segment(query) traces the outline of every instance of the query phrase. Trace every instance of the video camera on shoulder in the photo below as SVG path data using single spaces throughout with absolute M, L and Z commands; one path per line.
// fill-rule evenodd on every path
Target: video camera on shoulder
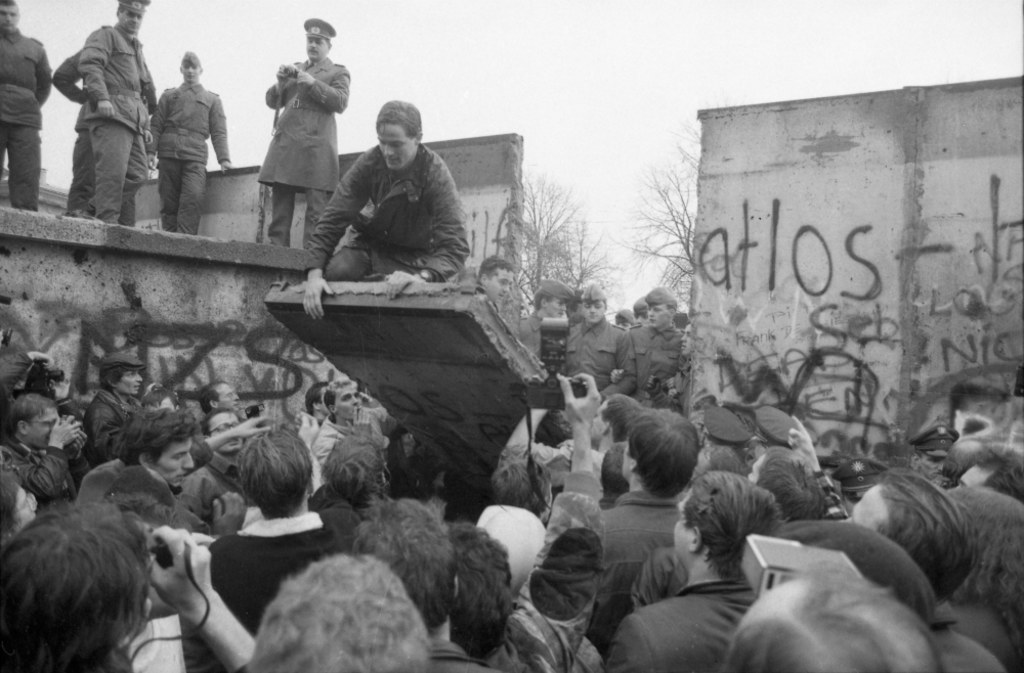
M 35 359 L 27 372 L 24 387 L 18 394 L 35 393 L 54 399 L 56 398 L 55 386 L 65 380 L 65 371 L 57 369 L 48 369 L 46 360 Z
M 752 534 L 747 536 L 741 567 L 747 581 L 758 597 L 776 586 L 808 572 L 813 568 L 831 567 L 860 576 L 860 572 L 844 552 L 828 549 L 804 545 L 799 542 L 778 538 Z
M 542 380 L 534 380 L 527 383 L 526 396 L 528 406 L 532 409 L 542 409 L 559 410 L 564 409 L 566 403 L 556 374 L 565 374 L 567 345 L 569 330 L 568 320 L 564 318 L 543 318 L 540 329 L 540 358 L 546 371 L 546 377 Z M 585 397 L 587 393 L 586 385 L 577 381 L 571 381 L 572 389 L 575 397 Z

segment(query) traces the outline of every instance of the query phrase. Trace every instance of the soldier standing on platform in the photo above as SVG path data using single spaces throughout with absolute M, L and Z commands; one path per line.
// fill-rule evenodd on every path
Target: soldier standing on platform
M 81 54 L 79 66 L 90 102 L 86 120 L 88 124 L 95 167 L 95 190 L 93 201 L 96 217 L 108 223 L 134 224 L 134 195 L 147 177 L 147 167 L 145 145 L 149 135 L 149 106 L 153 84 L 137 37 L 149 0 L 120 0 L 116 27 L 104 26 L 90 35 Z
M 596 284 L 592 284 L 585 289 L 582 298 L 583 322 L 571 328 L 568 340 L 566 360 L 566 368 L 570 376 L 582 373 L 592 374 L 604 399 L 615 393 L 631 395 L 636 388 L 636 369 L 629 343 L 629 338 L 626 331 L 608 322 L 605 316 L 607 298 L 603 290 Z
M 328 57 L 336 32 L 328 23 L 319 19 L 309 19 L 305 23 L 308 61 L 279 66 L 277 81 L 266 93 L 266 104 L 275 111 L 274 135 L 258 178 L 259 182 L 272 187 L 272 219 L 267 232 L 271 244 L 289 247 L 296 192 L 306 192 L 303 246 L 307 243 L 314 231 L 323 208 L 339 182 L 336 115 L 343 113 L 348 104 L 350 75 L 344 66 L 334 64 Z
M 41 165 L 41 106 L 48 98 L 51 88 L 51 71 L 43 45 L 37 40 L 23 36 L 18 29 L 20 16 L 18 4 L 13 0 L 0 0 L 0 169 L 3 168 L 5 154 L 9 156 L 9 184 L 11 205 L 15 208 L 34 211 L 38 210 L 39 181 Z
M 646 406 L 657 408 L 675 408 L 675 401 L 668 391 L 674 390 L 677 374 L 685 368 L 686 360 L 682 347 L 683 333 L 673 324 L 678 303 L 669 290 L 658 286 L 643 298 L 648 307 L 648 322 L 628 331 L 635 360 L 637 388 L 634 397 Z
M 89 129 L 86 117 L 89 111 L 88 97 L 84 89 L 77 84 L 82 79 L 79 69 L 81 50 L 66 59 L 55 71 L 53 77 L 53 85 L 62 94 L 71 101 L 81 106 L 76 120 L 75 129 L 77 135 L 73 150 L 72 163 L 72 180 L 68 193 L 66 215 L 77 217 L 92 217 L 94 213 L 92 202 L 94 191 L 94 166 Z
M 186 52 L 179 67 L 185 81 L 178 87 L 166 90 L 160 98 L 157 109 L 151 120 L 150 167 L 159 159 L 159 191 L 161 202 L 161 220 L 164 231 L 191 234 L 198 233 L 207 174 L 206 167 L 208 156 L 207 139 L 211 137 L 219 165 L 224 172 L 232 167 L 229 157 L 225 116 L 219 95 L 205 89 L 199 82 L 203 70 L 198 56 L 192 52 Z

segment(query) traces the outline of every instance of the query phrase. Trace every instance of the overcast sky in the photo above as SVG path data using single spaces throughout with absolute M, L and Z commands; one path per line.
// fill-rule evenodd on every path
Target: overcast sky
M 669 158 L 677 133 L 703 109 L 1022 75 L 1022 5 L 1020 0 L 522 0 L 153 0 L 139 33 L 158 91 L 180 84 L 179 63 L 184 50 L 197 51 L 204 65 L 203 84 L 222 97 L 227 116 L 232 160 L 236 167 L 261 164 L 266 151 L 273 117 L 263 98 L 279 64 L 305 59 L 303 20 L 319 16 L 338 30 L 330 57 L 353 73 L 349 109 L 338 119 L 340 153 L 363 151 L 375 143 L 374 119 L 382 103 L 395 98 L 415 102 L 423 114 L 425 142 L 515 132 L 525 137 L 525 168 L 573 189 L 583 203 L 589 220 L 615 236 L 633 219 L 642 171 Z M 53 69 L 81 47 L 91 30 L 116 22 L 116 0 L 21 0 L 21 32 L 44 42 Z M 50 183 L 66 187 L 70 180 L 76 106 L 55 91 L 44 108 L 43 161 Z

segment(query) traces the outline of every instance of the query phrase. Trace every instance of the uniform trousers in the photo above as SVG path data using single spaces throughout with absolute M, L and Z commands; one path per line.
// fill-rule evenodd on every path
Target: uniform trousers
M 94 162 L 89 130 L 78 131 L 73 151 L 72 164 L 72 181 L 69 189 L 67 205 L 67 213 L 77 215 L 93 215 L 91 200 L 94 194 Z
M 304 221 L 303 248 L 315 230 L 316 224 L 331 194 L 327 191 L 274 183 L 272 189 L 272 219 L 267 232 L 270 243 L 289 248 L 296 192 L 306 192 L 306 209 Z
M 39 129 L 30 126 L 0 122 L 0 168 L 4 166 L 5 154 L 9 156 L 9 180 L 10 200 L 12 208 L 34 211 L 38 211 L 38 201 L 41 160 L 41 145 Z
M 207 176 L 204 162 L 165 158 L 159 158 L 159 191 L 161 202 L 161 217 L 162 227 L 165 231 L 198 235 Z
M 95 188 L 93 203 L 96 217 L 108 223 L 134 224 L 134 196 L 147 177 L 147 162 L 142 134 L 120 123 L 112 121 L 100 121 L 90 124 L 90 136 L 95 168 Z M 131 202 L 132 222 L 124 222 L 122 202 Z

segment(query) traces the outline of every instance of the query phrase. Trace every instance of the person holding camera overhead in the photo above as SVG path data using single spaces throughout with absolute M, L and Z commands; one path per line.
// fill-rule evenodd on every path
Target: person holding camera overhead
M 266 92 L 266 104 L 275 111 L 275 121 L 272 140 L 258 178 L 259 182 L 272 187 L 272 219 L 267 232 L 270 243 L 289 247 L 296 192 L 306 192 L 306 207 L 303 243 L 308 241 L 314 230 L 320 214 L 339 180 L 339 170 L 335 114 L 342 114 L 348 105 L 350 74 L 344 66 L 335 64 L 328 57 L 336 31 L 331 25 L 319 18 L 305 21 L 307 61 L 281 65 L 277 72 L 277 82 Z

